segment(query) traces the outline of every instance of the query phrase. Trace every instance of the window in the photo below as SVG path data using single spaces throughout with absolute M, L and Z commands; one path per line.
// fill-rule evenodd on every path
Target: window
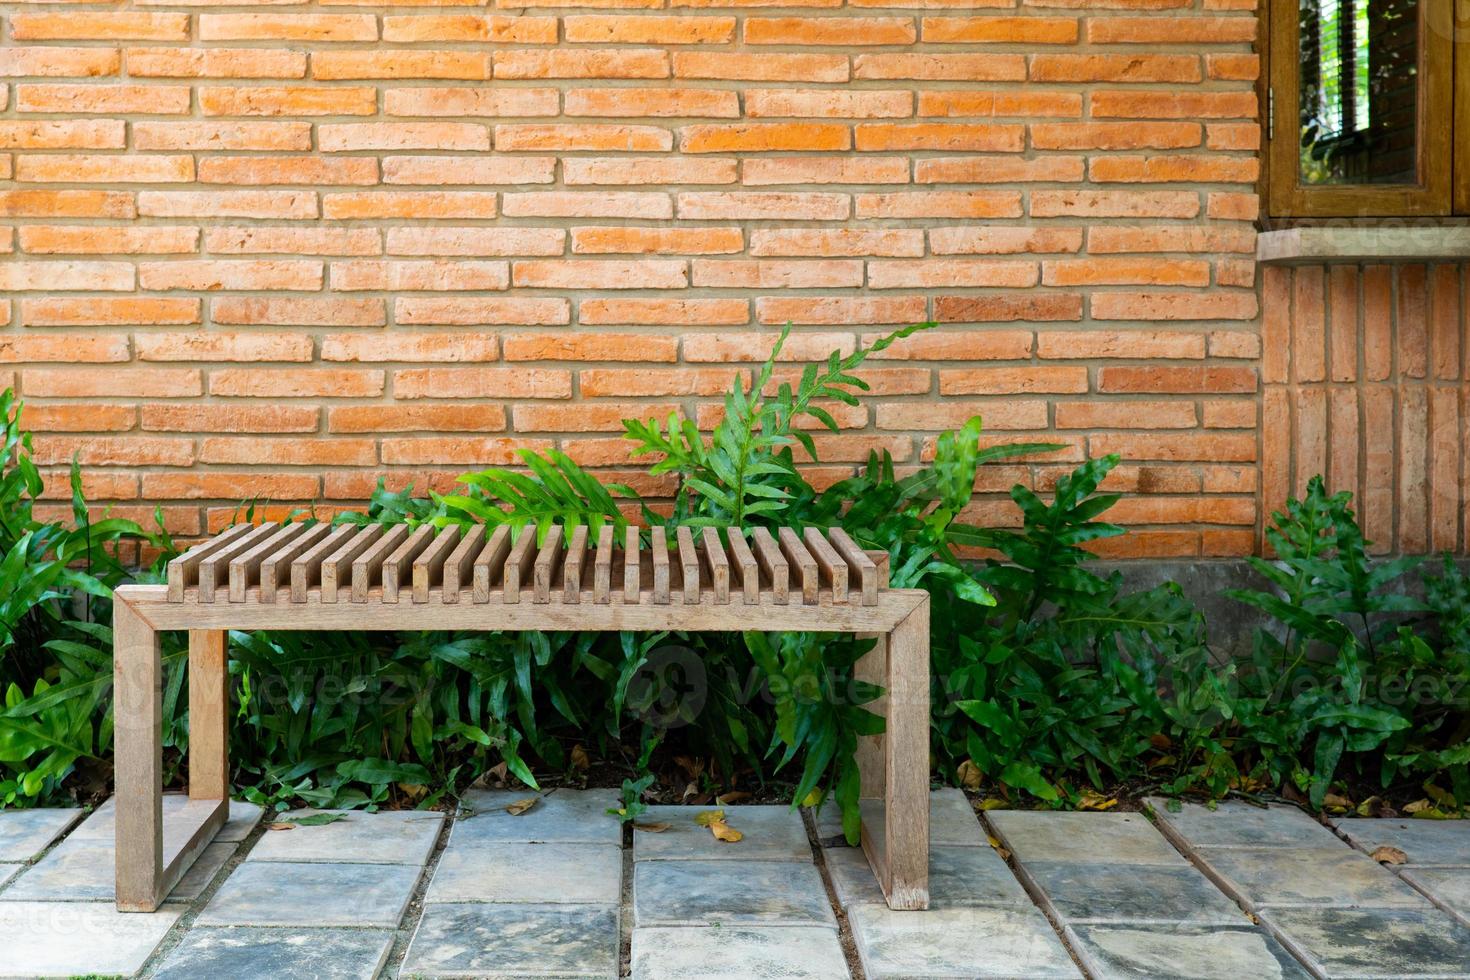
M 1470 36 L 1470 13 L 1454 23 L 1456 0 L 1271 0 L 1267 87 L 1267 193 L 1269 214 L 1284 217 L 1387 217 L 1470 213 L 1470 70 L 1469 44 L 1456 42 L 1456 32 Z

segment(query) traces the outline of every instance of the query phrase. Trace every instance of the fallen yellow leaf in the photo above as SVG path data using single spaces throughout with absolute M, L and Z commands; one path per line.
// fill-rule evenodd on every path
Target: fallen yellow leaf
M 573 747 L 570 754 L 570 761 L 573 768 L 578 770 L 585 771 L 590 768 L 590 759 L 585 749 L 582 745 L 578 744 Z
M 983 776 L 981 769 L 971 760 L 967 759 L 957 766 L 956 776 L 961 786 L 965 789 L 975 791 L 979 789 Z
M 724 818 L 724 811 L 719 809 L 714 809 L 700 812 L 694 818 L 697 825 L 708 827 L 714 822 L 718 821 L 723 822 Z
M 810 808 L 820 805 L 824 797 L 823 791 L 819 788 L 813 788 L 803 800 L 801 805 Z M 720 802 L 726 802 L 724 798 L 721 798 Z
M 1003 846 L 997 838 L 987 835 L 987 839 L 990 845 L 999 855 L 1004 860 L 1009 860 L 1011 856 L 1011 852 Z
M 1083 794 L 1079 801 L 1079 809 L 1091 811 L 1105 811 L 1117 806 L 1118 800 L 1114 797 L 1106 797 L 1099 793 L 1089 790 Z
M 741 832 L 732 828 L 722 820 L 710 822 L 709 827 L 715 838 L 721 841 L 731 843 L 739 842 L 744 837 Z
M 513 816 L 519 816 L 525 813 L 534 807 L 538 803 L 539 797 L 529 797 L 512 802 L 506 807 L 506 811 Z
M 1003 798 L 995 797 L 987 797 L 979 803 L 978 808 L 981 812 L 1000 809 L 1005 809 L 1009 807 L 1009 802 Z

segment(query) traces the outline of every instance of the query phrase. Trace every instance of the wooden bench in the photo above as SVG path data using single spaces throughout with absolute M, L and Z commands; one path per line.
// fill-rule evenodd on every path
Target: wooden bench
M 558 528 L 539 543 L 533 527 L 516 534 L 507 527 L 332 526 L 320 524 L 236 525 L 168 563 L 166 585 L 126 585 L 115 593 L 116 901 L 120 911 L 154 911 L 224 823 L 229 799 L 227 630 L 412 630 L 779 631 L 846 632 L 875 636 L 877 646 L 858 663 L 857 676 L 887 689 L 870 708 L 886 717 L 886 734 L 860 739 L 858 758 L 864 799 L 862 844 L 892 909 L 922 909 L 928 905 L 929 596 L 924 590 L 888 589 L 886 553 L 862 551 L 842 530 L 677 529 L 671 540 L 664 529 Z M 189 631 L 189 801 L 165 821 L 161 807 L 162 630 Z

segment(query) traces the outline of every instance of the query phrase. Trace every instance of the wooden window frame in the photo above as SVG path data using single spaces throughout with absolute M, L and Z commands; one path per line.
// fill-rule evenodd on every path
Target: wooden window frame
M 1455 31 L 1470 32 L 1470 14 L 1453 23 L 1455 1 L 1420 0 L 1420 81 L 1418 95 L 1416 146 L 1421 183 L 1413 185 L 1306 186 L 1299 182 L 1299 12 L 1300 0 L 1266 0 L 1267 14 L 1265 93 L 1266 177 L 1263 193 L 1269 216 L 1277 218 L 1318 218 L 1341 217 L 1374 218 L 1445 216 L 1470 213 L 1470 83 L 1470 41 L 1455 42 Z

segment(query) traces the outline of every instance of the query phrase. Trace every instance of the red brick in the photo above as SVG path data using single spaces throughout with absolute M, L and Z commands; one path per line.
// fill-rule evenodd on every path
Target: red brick
M 384 392 L 385 374 L 380 370 L 323 368 L 227 368 L 211 370 L 209 380 L 210 393 L 217 396 L 262 397 L 376 397 Z
M 1078 22 L 1075 18 L 1029 16 L 1025 17 L 973 16 L 957 17 L 924 17 L 923 22 L 923 41 L 931 43 L 991 43 L 1038 44 L 1074 44 L 1079 38 Z
M 147 431 L 255 433 L 317 432 L 319 409 L 313 406 L 275 406 L 240 404 L 169 404 L 147 403 L 140 407 L 142 428 Z
M 658 117 L 665 116 L 717 118 L 736 118 L 740 116 L 739 97 L 734 91 L 693 88 L 620 88 L 576 88 L 565 92 L 564 113 L 569 116 L 616 117 Z M 758 113 L 750 110 L 750 116 L 765 114 L 795 115 L 798 113 Z M 541 114 L 555 114 L 554 105 L 551 112 Z
M 1131 44 L 1249 44 L 1256 40 L 1256 19 L 1252 17 L 1205 17 L 1190 15 L 1175 17 L 1095 17 L 1089 20 L 1087 28 L 1087 41 L 1096 44 L 1116 43 Z
M 303 334 L 211 331 L 199 333 L 150 333 L 136 335 L 135 344 L 139 361 L 235 361 L 239 362 L 308 361 L 312 359 L 314 346 L 310 337 Z
M 328 334 L 321 338 L 321 360 L 325 362 L 481 362 L 498 360 L 499 338 L 493 333 L 421 333 L 405 334 L 355 333 L 351 334 Z
M 821 325 L 879 324 L 905 324 L 921 322 L 925 319 L 926 301 L 922 296 L 854 297 L 762 297 L 756 300 L 757 320 L 766 324 L 782 324 L 787 323 Z
M 1121 366 L 1105 366 L 1098 370 L 1098 392 L 1138 392 L 1183 394 L 1194 393 L 1253 393 L 1257 387 L 1257 376 L 1254 368 L 1218 366 L 1153 366 L 1143 367 Z
M 569 43 L 684 44 L 724 43 L 734 39 L 735 17 L 702 16 L 696 17 L 666 16 L 575 15 L 562 18 L 564 38 Z
M 680 299 L 606 298 L 602 299 L 583 299 L 579 305 L 579 321 L 585 325 L 660 325 L 671 324 L 738 325 L 747 323 L 750 317 L 748 300 L 731 298 Z
M 505 88 L 501 89 L 426 86 L 409 88 L 389 88 L 384 91 L 384 112 L 391 116 L 459 116 L 476 117 L 543 116 L 556 115 L 560 98 L 558 90 L 550 88 Z
M 571 397 L 571 376 L 570 371 L 538 368 L 496 366 L 492 367 L 442 367 L 400 370 L 395 372 L 393 381 L 395 394 L 400 398 L 548 398 L 565 399 Z
M 1008 395 L 1028 393 L 1075 393 L 1088 391 L 1088 369 L 1084 367 L 1028 366 L 1020 367 L 948 369 L 939 371 L 939 391 L 941 395 Z
M 497 405 L 471 405 L 395 404 L 390 406 L 367 405 L 330 407 L 327 412 L 327 429 L 335 433 L 395 432 L 421 431 L 425 432 L 502 431 L 506 428 L 506 413 L 504 407 Z
M 750 117 L 870 118 L 904 117 L 913 115 L 914 95 L 906 91 L 851 91 L 784 89 L 752 89 L 745 92 L 746 114 Z
M 1082 318 L 1082 296 L 1074 293 L 1032 293 L 977 296 L 937 296 L 934 301 L 934 319 L 939 322 L 1052 321 L 1076 321 Z
M 1039 53 L 1031 59 L 1030 77 L 1033 81 L 1056 82 L 1132 82 L 1195 83 L 1201 80 L 1200 61 L 1198 55 L 1151 53 L 1141 54 L 1071 54 Z
M 1118 331 L 1085 330 L 1081 331 L 1047 331 L 1039 333 L 1037 339 L 1038 356 L 1045 358 L 1070 358 L 1074 359 L 1119 358 L 1204 359 L 1206 352 L 1206 339 L 1203 333 L 1152 330 Z
M 85 298 L 47 298 L 22 300 L 20 321 L 26 326 L 171 325 L 195 324 L 201 321 L 201 300 L 194 298 L 89 297 Z
M 560 298 L 526 298 L 518 297 L 474 298 L 467 297 L 429 298 L 397 298 L 394 302 L 395 321 L 401 325 L 560 325 L 570 322 L 570 302 Z
M 744 42 L 751 45 L 849 46 L 854 45 L 904 45 L 913 43 L 918 36 L 913 19 L 906 17 L 865 17 L 845 16 L 814 18 L 790 17 L 775 18 L 746 17 L 744 29 Z
M 1024 127 L 1017 125 L 995 124 L 929 123 L 907 124 L 866 123 L 856 126 L 856 148 L 863 151 L 918 150 L 949 152 L 1020 152 L 1025 146 Z
M 736 253 L 742 250 L 745 238 L 738 227 L 687 228 L 611 226 L 607 227 L 581 227 L 572 229 L 572 251 L 576 254 L 630 253 L 635 254 L 680 254 L 687 255 Z
M 646 361 L 672 363 L 677 360 L 678 340 L 672 336 L 653 334 L 620 334 L 596 332 L 592 333 L 559 333 L 513 334 L 506 337 L 504 357 L 508 361 L 548 360 L 565 361 Z
M 557 50 L 503 50 L 495 53 L 494 77 L 508 79 L 593 78 L 618 79 L 628 78 L 637 79 L 667 78 L 670 74 L 670 58 L 668 52 L 652 49 L 592 49 L 584 50 L 561 49 Z

